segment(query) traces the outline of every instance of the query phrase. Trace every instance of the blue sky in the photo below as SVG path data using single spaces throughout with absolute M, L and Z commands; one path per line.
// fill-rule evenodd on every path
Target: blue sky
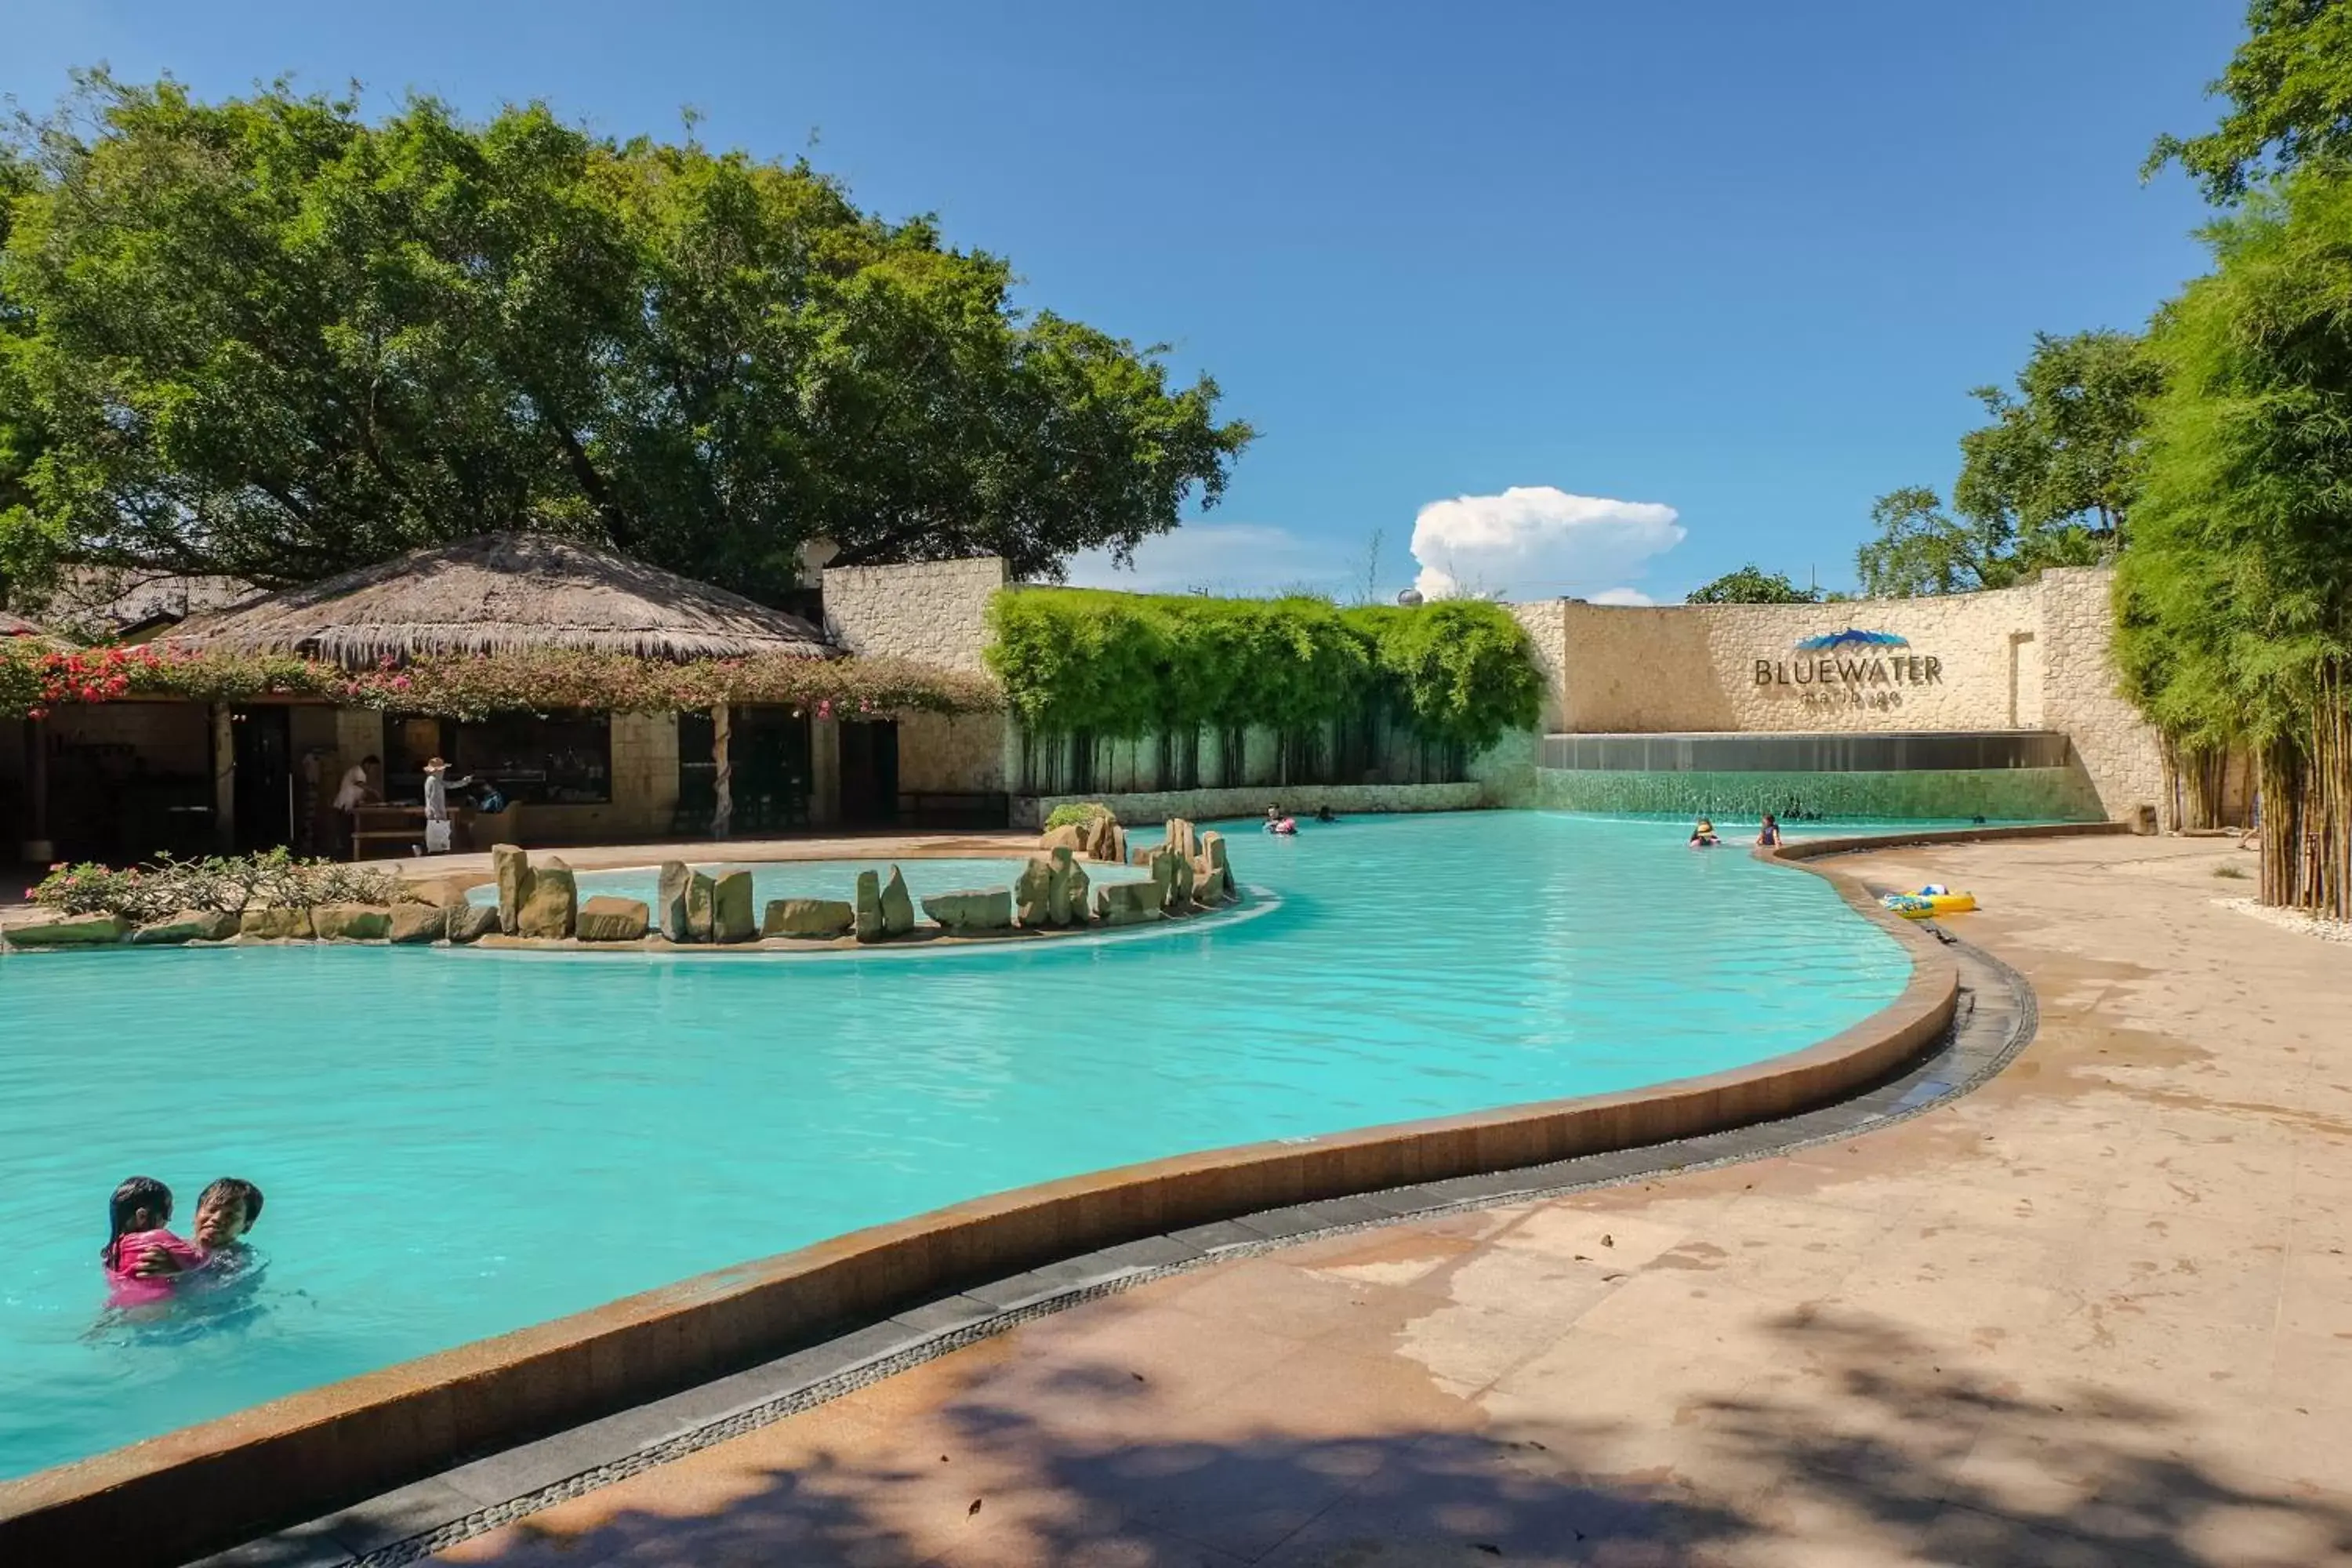
M 1846 585 L 1872 497 L 1903 483 L 1949 485 L 1973 385 L 2011 375 L 2034 331 L 2133 325 L 2202 265 L 2195 195 L 2173 174 L 2143 186 L 2136 171 L 2151 138 L 2210 121 L 2202 85 L 2220 71 L 2241 29 L 2234 0 L 1787 0 L 1787 4 L 1190 5 L 446 4 L 350 6 L 9 0 L 0 90 L 39 110 L 64 91 L 68 67 L 102 61 L 134 79 L 167 71 L 212 96 L 284 72 L 322 89 L 357 79 L 383 109 L 415 89 L 477 112 L 536 97 L 607 133 L 673 133 L 691 105 L 707 142 L 814 159 L 882 213 L 937 212 L 951 241 L 1009 256 L 1030 300 L 1171 351 L 1185 374 L 1205 367 L 1262 435 L 1217 510 L 1146 553 L 1140 575 L 1099 579 L 1165 587 L 1352 584 L 1379 530 L 1381 594 L 1412 581 L 1415 520 L 1433 505 L 1423 565 L 1518 598 L 1613 591 L 1666 600 L 1744 561 Z

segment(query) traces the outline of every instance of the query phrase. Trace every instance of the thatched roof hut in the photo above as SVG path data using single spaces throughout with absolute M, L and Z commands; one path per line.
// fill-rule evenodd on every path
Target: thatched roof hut
M 726 591 L 603 550 L 545 534 L 495 533 L 407 553 L 394 560 L 190 618 L 165 640 L 173 647 L 293 653 L 356 668 L 391 658 L 555 647 L 677 660 L 778 655 L 826 658 L 836 652 L 809 622 Z

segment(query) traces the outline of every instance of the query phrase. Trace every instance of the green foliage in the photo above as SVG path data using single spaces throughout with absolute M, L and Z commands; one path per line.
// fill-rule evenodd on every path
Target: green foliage
M 2136 334 L 2095 330 L 2062 338 L 2041 332 L 2016 382 L 2017 396 L 1993 385 L 1973 389 L 1993 422 L 1962 437 L 1963 467 L 1952 497 L 1958 510 L 1994 531 L 2029 562 L 2067 549 L 2062 536 L 2084 535 L 2092 549 L 2111 549 L 2121 533 L 2141 467 L 2141 438 L 2147 403 L 2161 388 L 2161 372 Z
M 0 717 L 37 716 L 65 703 L 97 703 L 138 697 L 239 702 L 268 695 L 310 697 L 353 707 L 470 719 L 499 711 L 604 710 L 616 712 L 698 711 L 725 703 L 806 707 L 823 717 L 920 711 L 961 713 L 1000 710 L 1003 700 L 986 679 L 890 658 L 818 659 L 785 657 L 669 663 L 623 655 L 543 649 L 420 659 L 357 671 L 284 654 L 159 652 L 152 647 L 106 648 L 61 653 L 26 647 L 0 647 Z
M 398 898 L 403 880 L 394 869 L 321 859 L 297 858 L 281 847 L 260 854 L 183 860 L 165 856 L 141 866 L 119 869 L 98 863 L 59 864 L 26 896 L 36 904 L 63 915 L 115 914 L 138 923 L 162 919 L 184 910 L 241 911 L 249 907 L 311 908 L 338 903 L 389 904 Z
M 2012 394 L 1993 385 L 1973 390 L 1992 421 L 1961 437 L 1963 461 L 1948 512 L 1934 489 L 1909 486 L 1878 498 L 1871 514 L 1878 534 L 1857 553 L 1857 572 L 1867 596 L 1910 596 L 2002 587 L 2028 579 L 2046 566 L 2092 564 L 2115 553 L 2144 468 L 2143 432 L 2147 406 L 2162 387 L 2162 365 L 2134 335 L 2101 330 L 2061 337 L 2039 333 Z
M 1187 501 L 1215 502 L 1250 428 L 1215 418 L 1216 384 L 1172 384 L 1160 355 L 1049 312 L 1016 311 L 1003 259 L 946 247 L 930 219 L 891 224 L 859 210 L 838 184 L 812 169 L 684 145 L 598 138 L 532 104 L 471 124 L 426 98 L 370 123 L 353 100 L 296 95 L 282 86 L 207 105 L 173 82 L 131 86 L 99 73 L 0 170 L 25 189 L 0 258 L 0 571 L 38 575 L 62 556 L 285 584 L 485 530 L 539 529 L 600 540 L 660 565 L 761 596 L 793 586 L 803 542 L 832 539 L 842 564 L 998 553 L 1027 578 L 1052 578 L 1071 551 L 1107 546 L 1116 557 L 1175 525 Z
M 1068 590 L 1016 590 L 1000 594 L 991 605 L 989 661 L 1011 709 L 1033 732 L 1132 736 L 1181 728 L 1299 730 L 1335 718 L 1367 701 L 1384 701 L 1421 739 L 1480 749 L 1539 717 L 1541 685 L 1523 628 L 1499 605 L 1446 600 L 1413 609 L 1367 605 L 1343 611 L 1318 599 L 1237 600 Z
M 2129 689 L 2166 733 L 2189 743 L 2289 741 L 2307 728 L 2335 669 L 2352 655 L 2352 184 L 2315 171 L 2286 180 L 2278 200 L 2260 200 L 2209 233 L 2221 265 L 2168 308 L 2154 342 L 2170 379 L 2151 419 L 2148 477 L 2119 574 L 2119 655 Z
M 1864 597 L 1899 597 L 1949 594 L 2005 585 L 2010 579 L 2009 563 L 1981 529 L 1950 516 L 1934 489 L 1908 486 L 1878 498 L 1870 514 L 1878 536 L 1858 549 L 1855 566 Z
M 1043 825 L 1044 830 L 1049 832 L 1066 826 L 1084 826 L 1113 815 L 1108 805 L 1097 802 L 1066 804 L 1054 808 L 1047 816 Z
M 1687 604 L 1805 604 L 1821 602 L 1822 595 L 1819 587 L 1799 588 L 1785 573 L 1766 573 L 1751 563 L 1693 590 L 1685 598 Z
M 2168 135 L 2158 138 L 2142 173 L 2149 176 L 2176 159 L 2215 204 L 2233 205 L 2258 184 L 2307 164 L 2340 168 L 2352 159 L 2352 6 L 2342 0 L 2250 0 L 2246 15 L 2248 33 L 2221 78 L 2208 86 L 2209 94 L 2226 98 L 2231 105 L 2213 132 L 2186 141 Z

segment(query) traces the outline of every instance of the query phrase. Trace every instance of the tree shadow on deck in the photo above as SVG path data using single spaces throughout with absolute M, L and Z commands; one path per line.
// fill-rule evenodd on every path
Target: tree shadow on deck
M 1529 1419 L 1524 1395 L 1454 1402 L 1459 1419 L 1340 1419 L 1303 1397 L 1294 1417 L 1227 1426 L 1214 1398 L 1179 1405 L 1116 1361 L 1008 1360 L 975 1370 L 938 1404 L 846 1401 L 454 1548 L 444 1559 L 509 1568 L 759 1564 L 1076 1564 L 1145 1568 L 1544 1564 L 2111 1563 L 2137 1568 L 2287 1568 L 2352 1560 L 2352 1510 L 2345 1498 L 2223 1469 L 2200 1454 L 2206 1417 L 2076 1384 L 2025 1391 L 1941 1362 L 1937 1350 L 1865 1314 L 1795 1310 L 1772 1324 L 1779 1352 L 1736 1393 L 1632 1419 L 1578 1413 L 1573 1370 L 1544 1399 L 1565 1409 Z

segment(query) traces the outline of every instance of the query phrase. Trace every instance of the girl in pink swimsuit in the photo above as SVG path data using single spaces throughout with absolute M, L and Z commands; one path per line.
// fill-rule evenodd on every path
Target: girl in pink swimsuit
M 172 1216 L 173 1196 L 167 1185 L 152 1178 L 135 1175 L 120 1184 L 110 1201 L 110 1240 L 100 1255 L 110 1286 L 111 1304 L 120 1307 L 151 1305 L 170 1299 L 177 1273 L 201 1267 L 205 1257 L 199 1248 L 164 1228 Z M 168 1261 L 170 1271 L 142 1276 L 135 1272 L 150 1258 Z

